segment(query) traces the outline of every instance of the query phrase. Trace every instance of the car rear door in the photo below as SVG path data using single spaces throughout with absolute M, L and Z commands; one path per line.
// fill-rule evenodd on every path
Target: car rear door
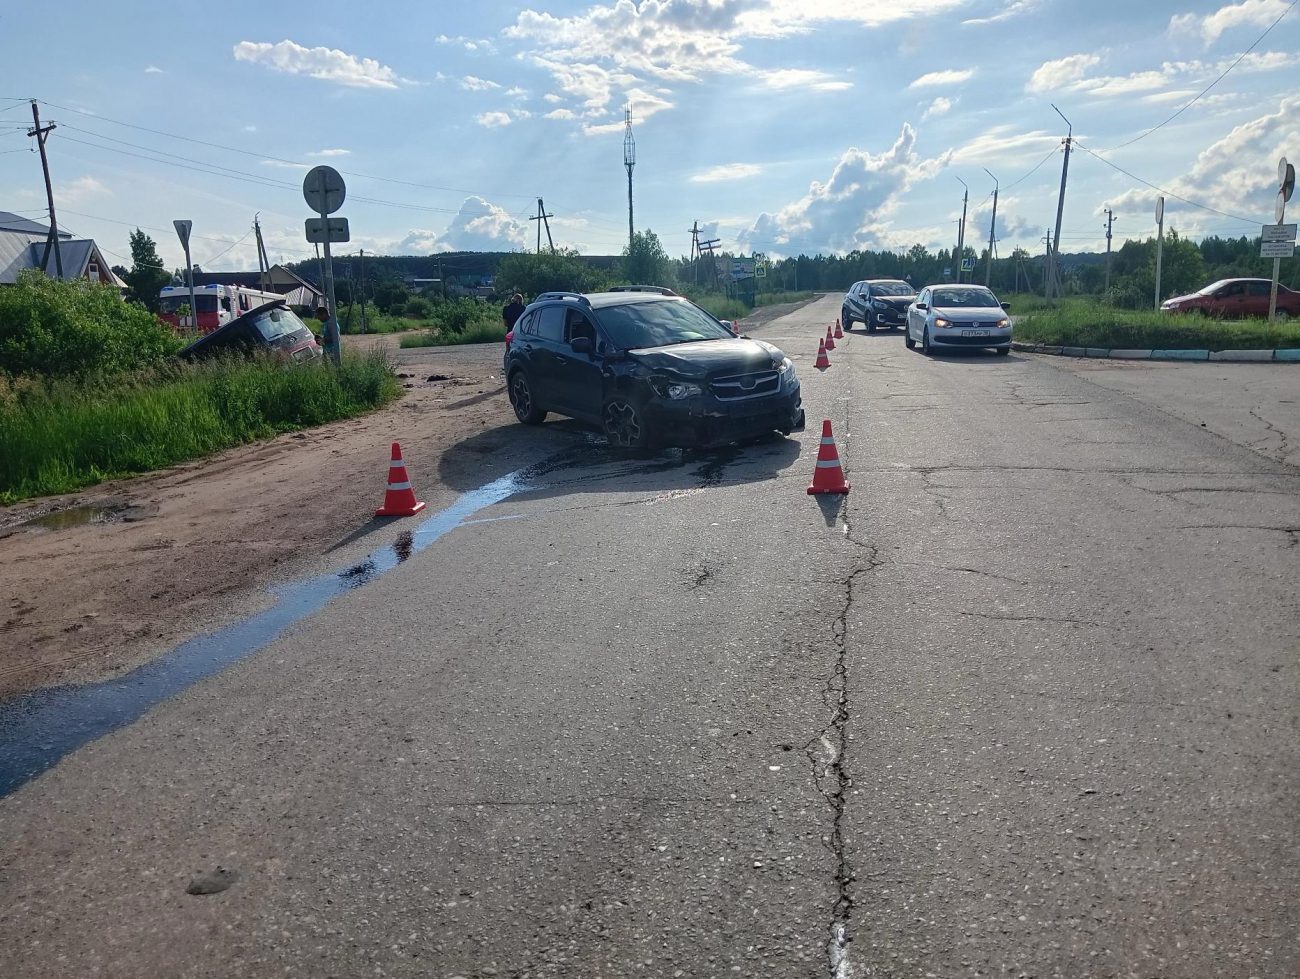
M 556 410 L 573 417 L 595 421 L 599 421 L 602 396 L 602 373 L 601 362 L 594 352 L 598 342 L 597 330 L 592 320 L 580 310 L 567 308 L 565 312 L 562 342 L 555 348 L 553 381 L 554 403 Z M 593 353 L 579 353 L 573 350 L 571 341 L 581 337 L 590 339 Z
M 528 374 L 532 385 L 534 400 L 548 409 L 561 410 L 558 388 L 558 358 L 563 339 L 565 307 L 557 303 L 541 307 L 536 311 L 534 332 L 530 339 L 531 350 L 527 356 Z
M 1267 317 L 1269 309 L 1269 304 L 1271 284 L 1264 282 L 1251 282 L 1246 284 L 1246 293 L 1243 304 L 1243 315 L 1255 317 Z

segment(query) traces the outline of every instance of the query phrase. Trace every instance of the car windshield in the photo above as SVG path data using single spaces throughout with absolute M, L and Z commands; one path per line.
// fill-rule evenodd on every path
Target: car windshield
M 900 281 L 896 282 L 888 282 L 872 283 L 870 287 L 870 294 L 880 296 L 910 296 L 915 295 L 915 289 L 905 282 Z
M 991 308 L 999 305 L 997 299 L 989 290 L 982 288 L 947 288 L 934 290 L 932 304 L 937 307 Z
M 627 350 L 651 348 L 675 344 L 730 338 L 732 334 L 707 314 L 689 302 L 681 300 L 668 300 L 624 304 L 599 309 L 598 316 L 608 336 L 618 348 Z
M 301 329 L 306 329 L 305 325 L 290 309 L 283 307 L 274 307 L 268 310 L 253 315 L 252 320 L 256 328 L 263 338 L 269 342 L 294 333 Z

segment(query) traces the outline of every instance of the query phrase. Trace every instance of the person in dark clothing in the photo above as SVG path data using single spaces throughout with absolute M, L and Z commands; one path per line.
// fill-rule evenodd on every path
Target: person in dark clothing
M 511 330 L 526 308 L 521 294 L 517 293 L 511 297 L 510 303 L 503 307 L 502 313 L 503 321 L 507 331 Z

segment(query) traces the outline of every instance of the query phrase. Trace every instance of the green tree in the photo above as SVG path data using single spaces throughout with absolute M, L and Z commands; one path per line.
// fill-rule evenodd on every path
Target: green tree
M 133 266 L 122 277 L 130 289 L 130 297 L 154 313 L 158 311 L 160 290 L 170 281 L 171 276 L 164 268 L 154 240 L 138 227 L 129 237 Z
M 500 262 L 494 275 L 498 293 L 508 296 L 516 291 L 522 293 L 526 299 L 548 291 L 568 290 L 578 292 L 592 292 L 607 284 L 604 275 L 589 265 L 576 250 L 562 249 L 556 251 L 536 254 L 520 252 L 507 255 Z
M 630 243 L 623 251 L 623 274 L 629 284 L 666 285 L 666 281 L 670 276 L 670 260 L 654 232 L 648 229 L 644 232 L 635 232 Z

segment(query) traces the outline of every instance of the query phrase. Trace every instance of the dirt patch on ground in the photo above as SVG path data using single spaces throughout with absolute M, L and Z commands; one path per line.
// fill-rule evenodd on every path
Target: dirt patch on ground
M 501 379 L 499 344 L 402 353 L 398 370 L 405 392 L 400 402 L 371 415 L 238 448 L 149 476 L 103 484 L 78 494 L 40 499 L 0 510 L 0 698 L 54 683 L 92 680 L 137 664 L 222 621 L 234 611 L 235 598 L 261 600 L 263 585 L 320 556 L 368 525 L 383 497 L 391 441 L 401 442 L 415 488 L 432 499 L 444 491 L 440 463 L 445 449 L 473 434 L 513 422 Z M 396 337 L 361 338 L 397 353 Z

